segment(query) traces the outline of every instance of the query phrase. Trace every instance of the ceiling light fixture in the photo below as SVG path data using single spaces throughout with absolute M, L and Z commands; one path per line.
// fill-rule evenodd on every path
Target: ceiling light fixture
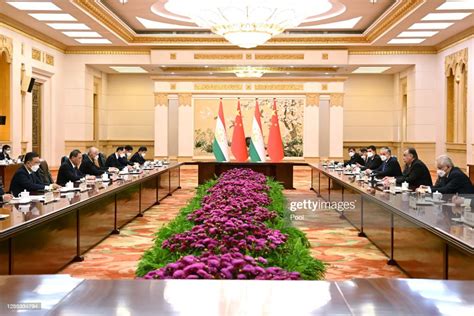
M 389 41 L 388 44 L 418 44 L 426 40 L 425 38 L 396 38 Z
M 436 30 L 449 28 L 454 23 L 416 23 L 414 24 L 407 29 L 411 30 Z
M 65 13 L 30 13 L 29 15 L 36 19 L 40 21 L 77 21 L 72 15 Z
M 461 20 L 465 18 L 470 15 L 472 14 L 470 13 L 431 13 L 420 19 L 423 21 L 454 21 Z
M 352 72 L 352 73 L 359 74 L 378 74 L 382 73 L 391 68 L 392 67 L 374 67 L 370 66 L 372 67 L 359 67 Z
M 122 5 L 126 4 L 128 1 L 129 0 L 118 0 Z
M 241 68 L 234 70 L 235 75 L 240 78 L 258 78 L 262 77 L 265 72 L 263 69 L 259 68 L 255 68 L 248 66 L 247 67 Z
M 91 31 L 90 32 L 84 31 L 63 31 L 62 33 L 67 36 L 69 37 L 82 38 L 100 38 L 101 36 L 99 33 Z
M 439 33 L 438 31 L 403 31 L 405 32 L 401 32 L 397 37 L 401 38 L 412 37 L 430 37 L 435 35 Z
M 90 28 L 86 25 L 82 23 L 47 23 L 48 26 L 54 29 L 59 30 L 90 30 Z
M 147 73 L 147 71 L 141 67 L 137 66 L 110 66 L 111 69 L 117 72 L 122 73 Z
M 437 10 L 474 10 L 474 0 L 447 0 L 447 1 L 438 7 Z
M 14 7 L 19 10 L 36 11 L 61 11 L 61 9 L 53 3 L 51 2 L 36 2 L 31 1 L 23 2 L 15 2 L 9 1 L 8 4 Z
M 78 42 L 82 44 L 111 44 L 111 41 L 107 39 L 101 38 L 82 38 L 78 39 L 74 39 Z
M 175 14 L 188 17 L 200 27 L 208 28 L 214 33 L 223 36 L 231 43 L 243 48 L 253 48 L 266 42 L 272 37 L 282 33 L 287 29 L 296 27 L 310 17 L 323 14 L 331 10 L 333 6 L 329 0 L 310 1 L 306 0 L 242 0 L 238 1 L 232 0 L 168 0 L 165 5 L 166 10 Z

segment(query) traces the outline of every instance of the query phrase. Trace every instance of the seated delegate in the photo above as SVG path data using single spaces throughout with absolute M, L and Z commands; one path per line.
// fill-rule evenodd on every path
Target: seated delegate
M 403 155 L 403 159 L 406 164 L 401 176 L 395 177 L 397 185 L 401 185 L 404 181 L 408 183 L 410 189 L 415 189 L 422 185 L 428 186 L 432 186 L 432 182 L 431 175 L 428 168 L 422 161 L 418 159 L 418 154 L 414 148 L 409 148 L 404 151 Z
M 382 147 L 380 151 L 380 156 L 382 163 L 378 168 L 374 170 L 368 169 L 365 171 L 369 174 L 374 174 L 377 178 L 392 177 L 397 177 L 402 175 L 401 167 L 396 157 L 391 155 L 391 149 L 387 147 Z

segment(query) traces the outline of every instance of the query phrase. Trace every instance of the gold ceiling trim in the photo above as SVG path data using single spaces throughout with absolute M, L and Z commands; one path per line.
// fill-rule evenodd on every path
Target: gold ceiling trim
M 243 90 L 243 85 L 241 84 L 194 84 L 194 89 L 197 90 Z
M 0 26 L 10 30 L 28 38 L 36 41 L 48 47 L 60 52 L 64 53 L 65 51 L 66 45 L 63 44 L 26 26 L 17 22 L 6 16 L 0 13 Z
M 438 51 L 437 50 L 438 53 L 444 51 L 457 45 L 472 38 L 474 38 L 474 27 L 470 27 L 464 31 L 449 38 L 437 45 Z
M 204 53 L 195 53 L 194 55 L 194 59 L 197 60 L 242 60 L 243 58 L 243 54 L 222 54 Z
M 302 84 L 255 84 L 254 86 L 254 90 L 264 90 L 268 91 L 269 90 L 274 91 L 272 90 L 297 91 L 303 91 L 304 89 L 304 85 Z
M 403 49 L 397 50 L 392 49 L 388 50 L 381 49 L 377 50 L 373 50 L 369 49 L 361 50 L 355 49 L 353 50 L 349 49 L 348 54 L 351 55 L 402 55 L 423 54 L 437 54 L 437 50 L 433 49 L 427 49 L 419 50 L 413 49 L 411 50 L 404 47 Z
M 164 82 L 214 82 L 218 81 L 229 82 L 242 82 L 246 83 L 255 82 L 289 82 L 287 81 L 296 82 L 343 82 L 347 80 L 348 76 L 328 77 L 303 77 L 287 78 L 289 77 L 281 78 L 264 78 L 266 77 L 258 78 L 218 78 L 197 76 L 191 77 L 177 77 L 151 76 L 150 78 L 155 81 Z
M 77 6 L 95 18 L 105 26 L 114 32 L 130 44 L 179 45 L 190 45 L 194 44 L 207 45 L 217 45 L 232 46 L 229 42 L 222 37 L 213 35 L 172 37 L 168 36 L 153 36 L 137 34 L 126 25 L 124 21 L 117 21 L 118 17 L 111 15 L 105 8 L 100 0 L 70 0 Z M 427 1 L 425 0 L 405 0 L 396 2 L 390 10 L 385 18 L 380 20 L 376 25 L 372 25 L 370 29 L 366 35 L 344 36 L 315 36 L 293 37 L 286 37 L 282 35 L 270 39 L 264 47 L 270 47 L 274 45 L 286 45 L 290 44 L 307 45 L 316 45 L 369 44 L 380 35 L 387 31 L 393 24 L 397 23 L 401 20 L 409 13 Z
M 150 55 L 152 50 L 146 48 L 141 50 L 139 49 L 128 49 L 125 47 L 121 49 L 111 49 L 109 48 L 99 49 L 96 47 L 89 48 L 85 47 L 80 47 L 76 49 L 75 47 L 71 47 L 64 52 L 66 54 L 77 54 L 100 55 Z
M 426 0 L 404 0 L 398 2 L 400 3 L 389 12 L 387 16 L 380 20 L 378 24 L 372 27 L 369 27 L 369 30 L 366 35 L 367 42 L 372 42 L 384 33 L 390 28 L 402 20 L 410 13 L 415 10 L 426 2 Z
M 221 72 L 232 73 L 239 70 L 244 70 L 248 67 L 236 66 L 225 66 L 223 67 L 206 67 L 208 68 L 200 67 L 167 67 L 161 68 L 163 72 L 169 73 L 170 72 L 181 72 L 179 71 L 188 72 Z M 338 68 L 332 67 L 276 67 L 271 67 L 251 66 L 252 69 L 259 70 L 263 71 L 267 73 L 274 72 L 289 72 L 287 71 L 296 72 L 330 72 L 332 73 L 337 72 Z
M 304 60 L 305 55 L 304 53 L 300 54 L 282 54 L 270 53 L 264 54 L 256 53 L 255 56 L 255 60 Z
M 117 35 L 123 39 L 129 42 L 134 42 L 135 34 L 122 25 L 104 9 L 102 5 L 98 1 L 84 0 L 71 0 L 71 2 L 84 11 L 96 19 L 106 27 L 112 31 Z

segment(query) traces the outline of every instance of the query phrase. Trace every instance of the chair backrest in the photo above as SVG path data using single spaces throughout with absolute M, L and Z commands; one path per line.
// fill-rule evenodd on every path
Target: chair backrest
M 48 185 L 54 183 L 52 176 L 50 172 L 49 167 L 46 161 L 44 159 L 40 164 L 40 170 L 37 171 L 41 171 L 40 176 L 41 180 L 46 184 Z
M 62 164 L 68 160 L 68 157 L 67 156 L 63 156 L 61 159 L 61 164 Z
M 101 168 L 104 168 L 106 163 L 106 158 L 104 154 L 100 152 L 98 156 L 99 156 L 99 164 Z

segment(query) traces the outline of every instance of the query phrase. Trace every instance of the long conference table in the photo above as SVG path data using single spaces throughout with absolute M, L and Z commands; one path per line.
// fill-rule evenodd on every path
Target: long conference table
M 138 216 L 142 216 L 145 211 L 180 188 L 180 171 L 181 163 L 172 163 L 169 165 L 151 170 L 144 170 L 142 174 L 128 176 L 128 178 L 115 181 L 108 185 L 100 182 L 91 185 L 90 190 L 84 192 L 68 193 L 63 196 L 57 193 L 58 201 L 45 204 L 41 202 L 34 202 L 24 205 L 12 204 L 4 204 L 0 210 L 0 214 L 8 214 L 7 218 L 0 220 L 0 275 L 37 274 L 55 274 L 72 261 L 82 261 L 84 253 L 111 234 L 116 234 L 120 232 L 120 228 Z
M 72 278 L 67 275 L 55 275 L 39 276 L 0 276 L 0 315 L 14 315 L 18 314 L 37 315 L 211 315 L 397 315 L 471 315 L 474 308 L 474 282 L 464 281 L 406 279 L 358 279 L 334 282 L 322 281 L 278 281 L 246 280 L 88 280 Z
M 354 202 L 355 209 L 340 210 L 341 216 L 346 219 L 359 231 L 359 235 L 366 237 L 382 251 L 389 258 L 388 263 L 398 265 L 409 277 L 417 278 L 467 280 L 474 280 L 474 229 L 466 224 L 459 222 L 463 209 L 450 203 L 410 206 L 410 198 L 408 193 L 397 194 L 385 193 L 381 190 L 368 191 L 368 185 L 349 176 L 319 164 L 310 164 L 312 177 L 311 186 L 316 193 L 325 200 L 331 202 Z M 445 195 L 442 199 L 448 202 L 452 196 Z

